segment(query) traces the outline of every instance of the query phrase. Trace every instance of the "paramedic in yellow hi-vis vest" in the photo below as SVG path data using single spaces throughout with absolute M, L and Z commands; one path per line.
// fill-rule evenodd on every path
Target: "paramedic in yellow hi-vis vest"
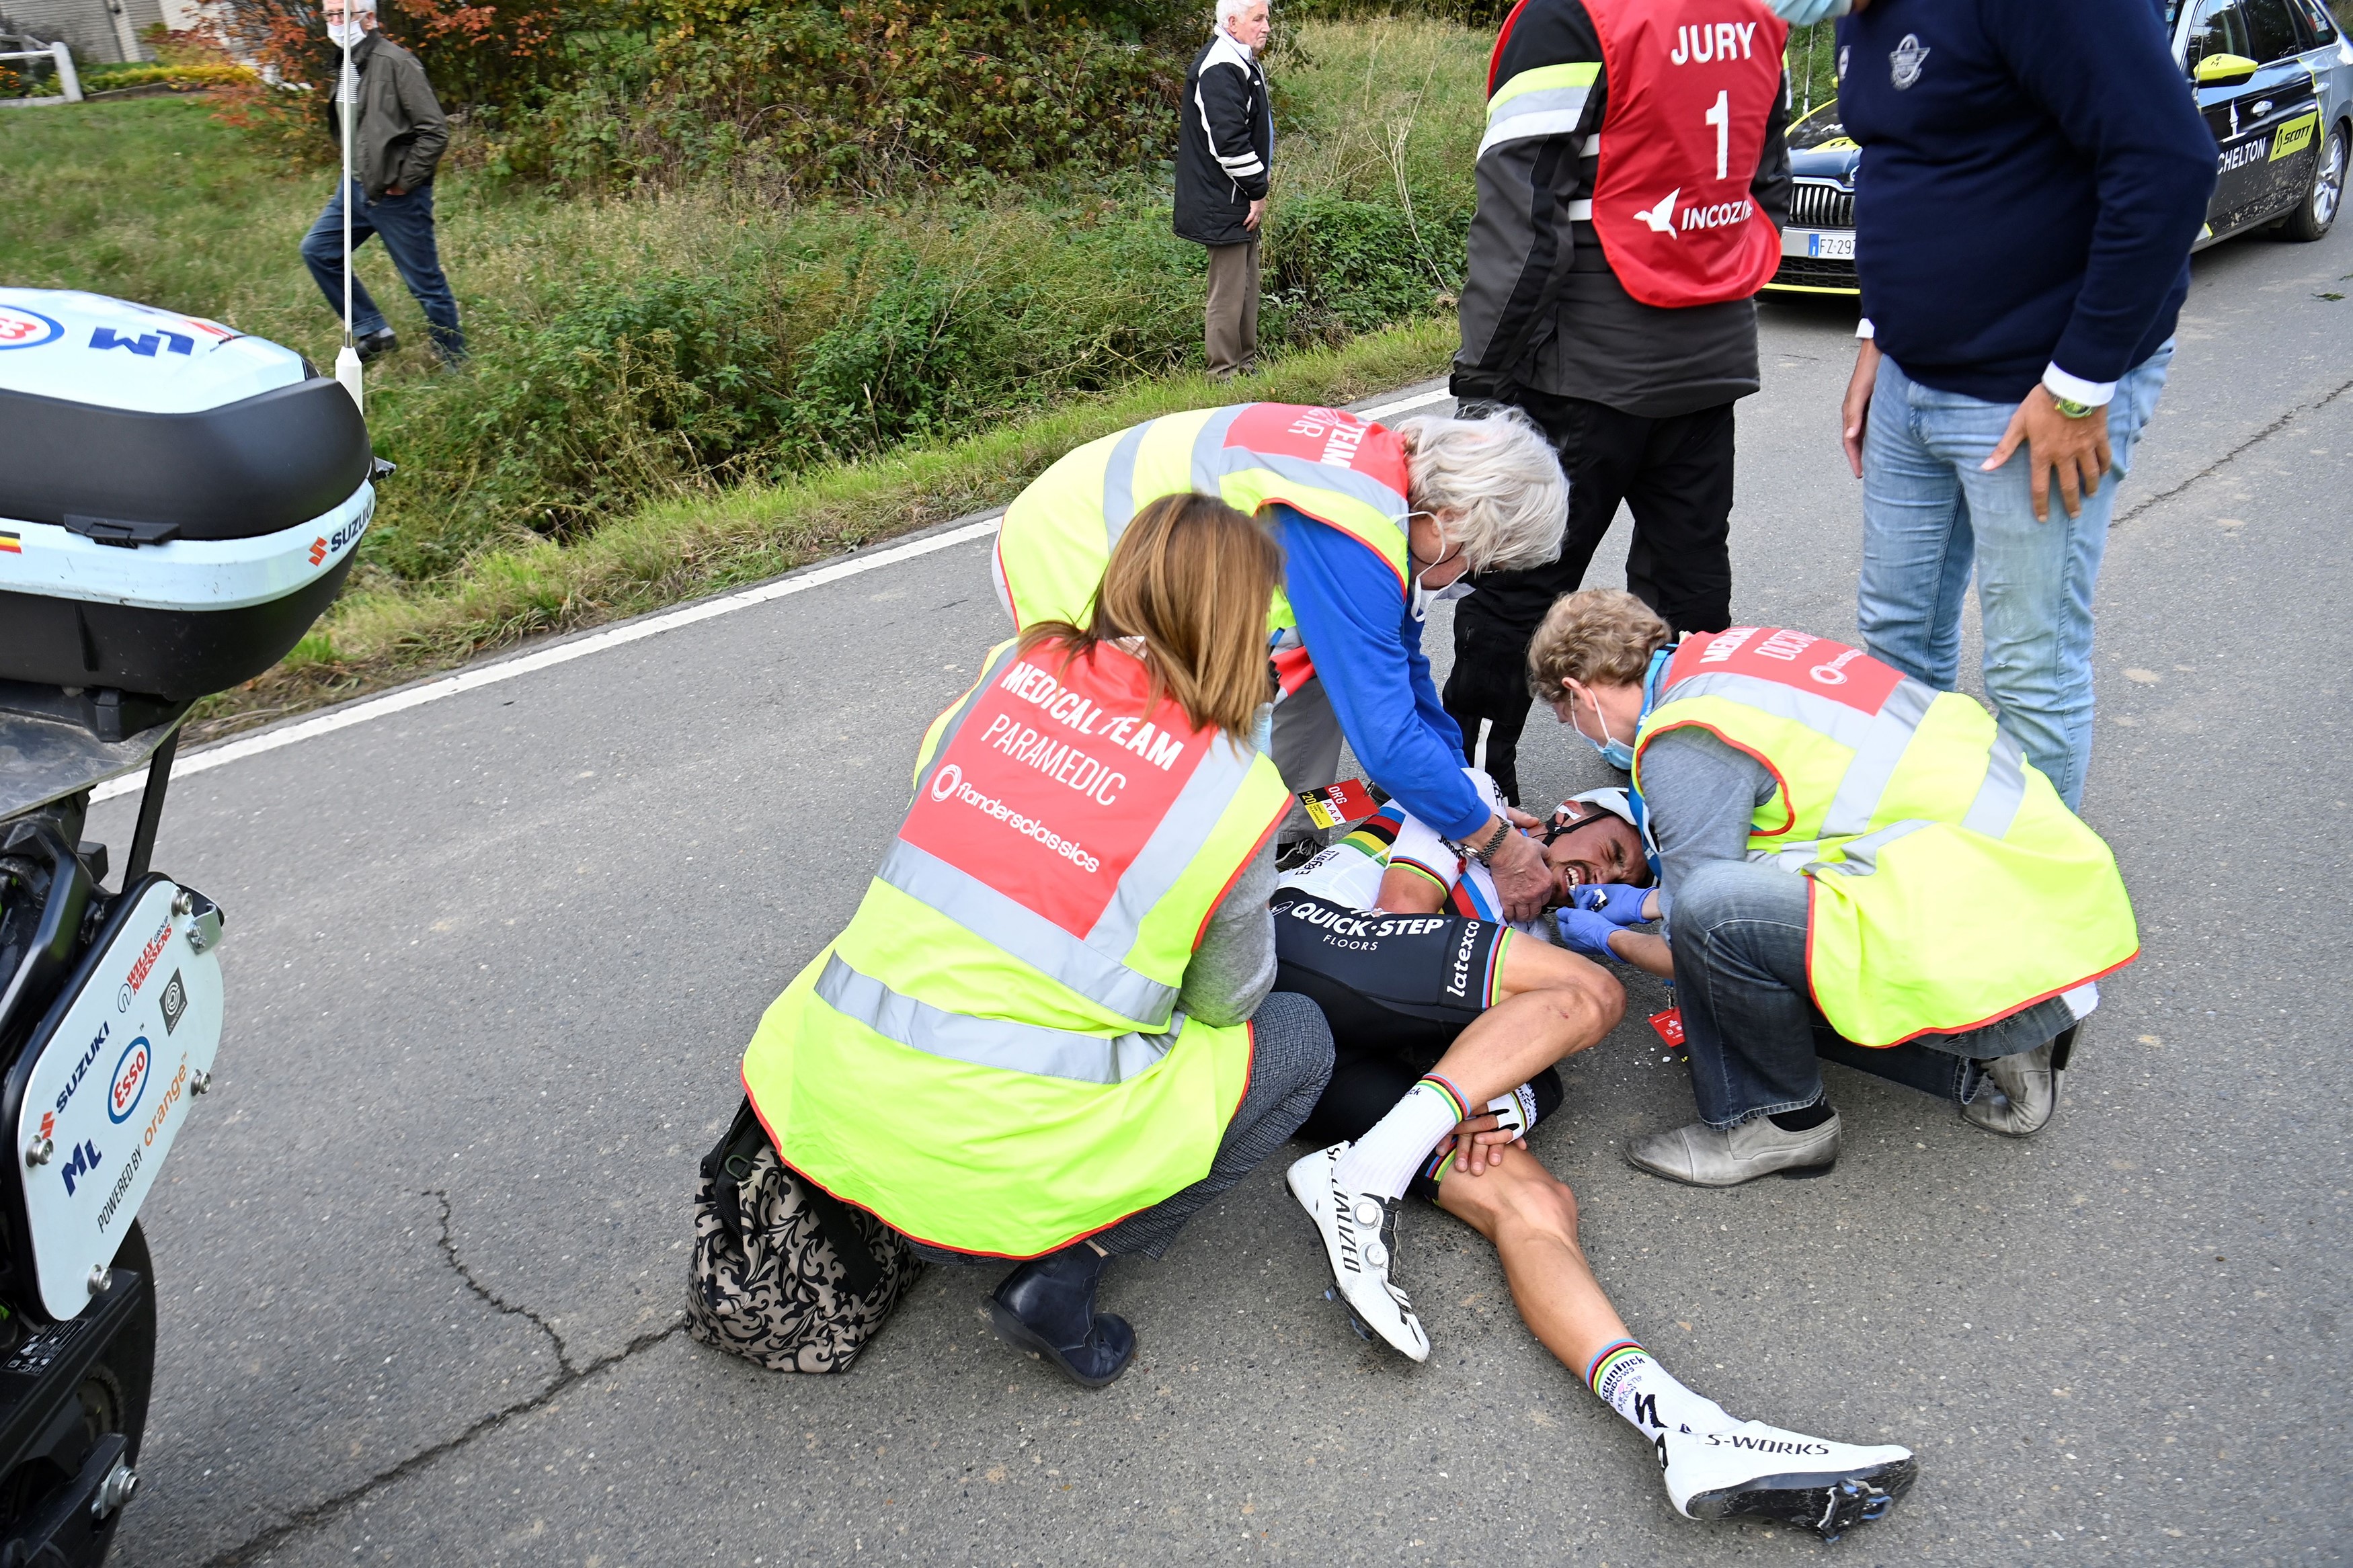
M 1958 1101 L 1964 1118 L 1989 1131 L 2024 1137 L 2046 1125 L 2057 1104 L 2057 1077 L 2097 995 L 2095 981 L 2137 956 L 2137 924 L 2112 854 L 1973 698 L 1934 690 L 1854 648 L 1795 630 L 1746 626 L 1669 646 L 1667 626 L 1631 595 L 1590 590 L 1558 600 L 1531 643 L 1531 685 L 1559 718 L 1633 773 L 1661 873 L 1659 889 L 1581 888 L 1574 902 L 1625 928 L 1663 916 L 1667 942 L 1630 931 L 1610 937 L 1612 955 L 1672 973 L 1701 1121 L 1629 1144 L 1636 1166 L 1692 1185 L 1728 1186 L 1776 1171 L 1807 1173 L 1828 1168 L 1839 1153 L 1840 1119 L 1825 1099 L 1818 1055 Z
M 1415 816 L 1491 870 L 1509 920 L 1534 919 L 1553 886 L 1544 857 L 1464 777 L 1460 730 L 1441 706 L 1419 644 L 1427 605 L 1469 592 L 1465 574 L 1535 564 L 1558 553 L 1567 496 L 1557 458 L 1538 430 L 1515 412 L 1480 420 L 1417 418 L 1389 429 L 1340 410 L 1276 404 L 1253 404 L 1165 416 L 1080 447 L 1056 462 L 1008 507 L 1000 532 L 996 563 L 998 590 L 1019 627 L 1045 619 L 1082 620 L 1106 559 L 1137 510 L 1156 496 L 1200 489 L 1267 521 L 1285 552 L 1285 575 L 1269 618 L 1267 644 L 1283 695 L 1275 711 L 1271 753 L 1290 790 L 1317 790 L 1335 780 L 1344 735 L 1367 774 Z M 1305 813 L 1294 810 L 1282 829 L 1285 865 L 1305 860 L 1293 847 L 1321 848 Z
M 853 920 L 767 1010 L 743 1061 L 744 1089 L 786 1164 L 839 1198 L 871 1211 L 934 1258 L 1027 1259 L 996 1289 L 991 1314 L 1000 1334 L 1093 1387 L 1116 1378 L 1134 1352 L 1129 1325 L 1093 1310 L 1096 1279 L 1108 1256 L 1161 1253 L 1187 1217 L 1280 1146 L 1314 1105 L 1332 1068 L 1331 1035 L 1312 1002 L 1273 995 L 1272 833 L 1291 796 L 1250 737 L 1270 690 L 1261 628 L 1282 568 L 1278 548 L 1256 522 L 1213 499 L 1186 494 L 1146 506 L 1124 533 L 1084 625 L 1040 623 L 992 655 L 978 683 L 931 726 L 917 762 L 912 804 Z

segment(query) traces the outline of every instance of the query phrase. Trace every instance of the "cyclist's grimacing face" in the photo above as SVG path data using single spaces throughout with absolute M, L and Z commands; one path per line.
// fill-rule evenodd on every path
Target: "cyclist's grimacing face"
M 1597 809 L 1578 820 L 1578 825 L 1559 835 L 1544 851 L 1556 879 L 1555 903 L 1566 904 L 1576 887 L 1606 882 L 1646 887 L 1651 879 L 1639 833 L 1620 817 Z

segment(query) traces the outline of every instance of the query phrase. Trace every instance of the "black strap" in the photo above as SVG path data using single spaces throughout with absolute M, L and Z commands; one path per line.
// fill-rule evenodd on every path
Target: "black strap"
M 824 1238 L 842 1266 L 845 1285 L 855 1296 L 867 1296 L 882 1281 L 882 1267 L 849 1206 L 779 1162 L 779 1165 L 799 1188 Z M 739 1241 L 744 1237 L 740 1192 L 761 1149 L 769 1146 L 766 1132 L 747 1098 L 741 1104 L 730 1129 L 702 1163 L 702 1174 L 712 1184 L 714 1201 L 723 1223 Z
M 843 1268 L 843 1284 L 854 1295 L 861 1298 L 871 1293 L 882 1279 L 881 1265 L 849 1205 L 795 1172 L 792 1176 L 800 1186 L 819 1228 Z

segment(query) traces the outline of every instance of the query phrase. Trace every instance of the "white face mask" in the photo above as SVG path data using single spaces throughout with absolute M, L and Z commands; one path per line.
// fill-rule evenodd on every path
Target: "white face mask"
M 357 46 L 365 34 L 364 26 L 356 16 L 353 16 L 343 24 L 328 23 L 327 27 L 328 37 L 339 48 L 350 48 Z

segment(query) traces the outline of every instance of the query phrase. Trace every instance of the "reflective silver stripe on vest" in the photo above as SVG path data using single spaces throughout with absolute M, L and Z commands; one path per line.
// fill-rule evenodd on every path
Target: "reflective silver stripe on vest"
M 1890 825 L 1866 836 L 1850 840 L 1841 847 L 1843 858 L 1836 862 L 1816 859 L 1802 868 L 1807 874 L 1817 876 L 1831 873 L 1852 876 L 1869 876 L 1876 873 L 1878 851 L 1889 844 L 1922 829 L 1938 825 L 1926 819 L 1907 819 Z
M 1166 1056 L 1180 1034 L 1186 1019 L 1176 1015 L 1166 1033 L 1151 1035 L 1130 1033 L 1108 1037 L 950 1012 L 899 993 L 850 967 L 837 955 L 830 955 L 814 990 L 832 1008 L 889 1039 L 926 1054 L 978 1066 L 1103 1085 L 1117 1084 L 1141 1075 Z
M 1008 647 L 986 668 L 981 677 L 941 731 L 929 762 L 917 773 L 914 795 L 919 796 L 939 767 L 949 746 L 981 698 L 1002 676 L 1006 668 L 1018 655 L 1018 644 Z
M 2021 806 L 2025 791 L 2025 760 L 2021 747 L 2005 731 L 1998 731 L 1989 754 L 1986 776 L 1960 824 L 1964 829 L 1994 839 L 2005 838 Z
M 1131 948 L 1143 922 L 1184 874 L 1241 786 L 1256 759 L 1256 751 L 1229 743 L 1221 732 L 1204 740 L 1208 750 L 1149 839 L 1129 867 L 1088 937 L 1089 945 L 1124 952 Z M 1124 1016 L 1143 1019 L 1157 1016 L 1123 1012 Z
M 1589 83 L 1523 91 L 1493 110 L 1475 157 L 1482 157 L 1495 146 L 1520 140 L 1568 134 L 1577 128 L 1591 90 Z
M 1125 965 L 972 875 L 900 838 L 894 841 L 876 876 L 1008 954 L 1121 1016 L 1151 1025 L 1172 1016 L 1178 991 Z
M 1123 432 L 1114 444 L 1105 472 L 1103 508 L 1106 530 L 1106 553 L 1113 551 L 1135 512 L 1134 489 L 1135 469 L 1144 438 L 1152 422 L 1148 421 Z
M 1871 719 L 1869 731 L 1846 769 L 1820 828 L 1820 837 L 1832 837 L 1864 833 L 1936 695 L 1921 682 L 1905 679 L 1889 693 L 1879 713 Z
M 1874 717 L 1831 698 L 1755 677 L 1727 672 L 1709 672 L 1693 675 L 1663 689 L 1658 708 L 1686 698 L 1716 697 L 1802 724 L 1853 751 L 1861 751 L 1870 736 Z

